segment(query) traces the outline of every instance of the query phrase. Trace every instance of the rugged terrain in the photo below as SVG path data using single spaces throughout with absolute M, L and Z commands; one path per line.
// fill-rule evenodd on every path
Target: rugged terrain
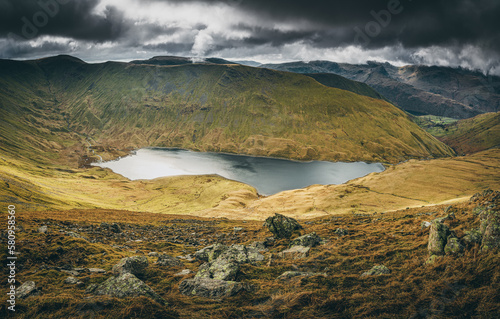
M 262 67 L 299 73 L 333 73 L 350 79 L 368 84 L 393 103 L 402 109 L 417 115 L 426 114 L 460 119 L 473 117 L 482 113 L 500 111 L 500 77 L 492 76 L 486 76 L 480 72 L 444 67 L 415 65 L 400 67 L 396 67 L 388 63 L 371 62 L 364 65 L 356 65 L 323 61 L 312 61 L 310 62 L 297 62 L 281 64 L 272 64 L 260 65 Z

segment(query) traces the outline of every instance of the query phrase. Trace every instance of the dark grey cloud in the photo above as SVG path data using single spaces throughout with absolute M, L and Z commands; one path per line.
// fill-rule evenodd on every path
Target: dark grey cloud
M 373 54 L 380 54 L 380 60 L 396 59 L 402 63 L 437 63 L 462 66 L 500 71 L 500 1 L 496 0 L 313 0 L 49 0 L 0 0 L 0 56 L 10 58 L 36 56 L 53 53 L 79 53 L 85 48 L 85 55 L 92 55 L 90 50 L 102 50 L 113 60 L 113 52 L 128 50 L 130 54 L 151 55 L 168 54 L 219 55 L 230 54 L 234 57 L 250 58 L 267 54 L 287 60 L 306 58 L 309 51 L 311 59 L 321 56 L 341 57 L 354 54 L 373 58 Z M 177 14 L 175 5 L 180 7 L 192 4 L 193 14 Z M 221 8 L 226 16 L 217 16 L 217 11 L 209 8 Z M 331 54 L 332 50 L 345 50 L 345 54 Z M 104 50 L 96 44 L 108 44 Z M 66 42 L 54 39 L 56 37 L 65 38 Z M 33 43 L 41 38 L 42 43 Z M 8 45 L 4 41 L 10 37 Z

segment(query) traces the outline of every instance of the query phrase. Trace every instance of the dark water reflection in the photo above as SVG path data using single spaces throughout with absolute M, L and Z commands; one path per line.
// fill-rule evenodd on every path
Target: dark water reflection
M 183 150 L 150 148 L 139 150 L 133 155 L 114 161 L 95 165 L 108 168 L 132 180 L 143 179 L 151 179 L 168 176 L 217 174 L 226 178 L 246 183 L 256 188 L 260 194 L 271 195 L 286 190 L 299 189 L 315 184 L 341 184 L 353 179 L 367 175 L 373 172 L 382 172 L 385 168 L 379 163 L 369 164 L 361 162 L 351 163 L 336 163 L 320 161 L 302 162 L 280 159 L 213 153 L 200 153 Z

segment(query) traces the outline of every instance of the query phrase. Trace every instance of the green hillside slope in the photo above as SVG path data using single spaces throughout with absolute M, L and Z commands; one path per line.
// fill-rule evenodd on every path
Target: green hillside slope
M 113 147 L 123 149 L 150 146 L 179 147 L 202 151 L 214 151 L 309 160 L 318 159 L 351 161 L 355 160 L 397 162 L 412 157 L 421 158 L 447 156 L 454 154 L 452 150 L 422 130 L 403 112 L 387 102 L 324 86 L 308 76 L 236 65 L 199 64 L 176 66 L 158 66 L 108 62 L 100 64 L 88 64 L 67 55 L 39 60 L 23 62 L 0 60 L 0 94 L 1 130 L 0 138 L 2 151 L 26 156 L 53 157 L 71 156 L 78 157 L 86 139 L 101 146 L 102 151 Z

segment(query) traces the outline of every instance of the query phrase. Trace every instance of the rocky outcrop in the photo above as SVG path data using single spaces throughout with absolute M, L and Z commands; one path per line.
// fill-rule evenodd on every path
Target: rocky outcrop
M 166 301 L 156 293 L 146 284 L 134 275 L 126 272 L 119 275 L 111 277 L 101 284 L 99 285 L 92 285 L 87 289 L 87 293 L 91 293 L 95 295 L 105 295 L 118 298 L 134 297 L 145 296 L 161 304 L 166 305 Z
M 302 236 L 297 238 L 292 241 L 290 245 L 291 247 L 296 246 L 310 247 L 314 247 L 320 244 L 321 243 L 321 239 L 314 231 L 313 233 Z
M 390 269 L 383 265 L 379 265 L 375 266 L 370 270 L 366 272 L 365 272 L 360 276 L 363 277 L 374 276 L 378 276 L 382 275 L 389 274 L 391 273 Z
M 214 279 L 204 278 L 196 278 L 194 279 L 188 279 L 181 282 L 179 286 L 179 289 L 181 293 L 187 296 L 196 296 L 208 298 L 213 299 L 221 299 L 233 296 L 245 290 L 244 286 L 240 283 L 232 281 L 226 281 Z
M 135 256 L 133 257 L 123 258 L 120 262 L 113 267 L 112 271 L 114 275 L 120 275 L 126 273 L 130 273 L 134 275 L 142 275 L 149 264 L 147 258 L 144 256 Z
M 275 216 L 270 217 L 265 220 L 264 226 L 268 228 L 272 232 L 276 238 L 281 238 L 288 239 L 296 232 L 303 228 L 295 219 L 279 214 L 275 214 Z

